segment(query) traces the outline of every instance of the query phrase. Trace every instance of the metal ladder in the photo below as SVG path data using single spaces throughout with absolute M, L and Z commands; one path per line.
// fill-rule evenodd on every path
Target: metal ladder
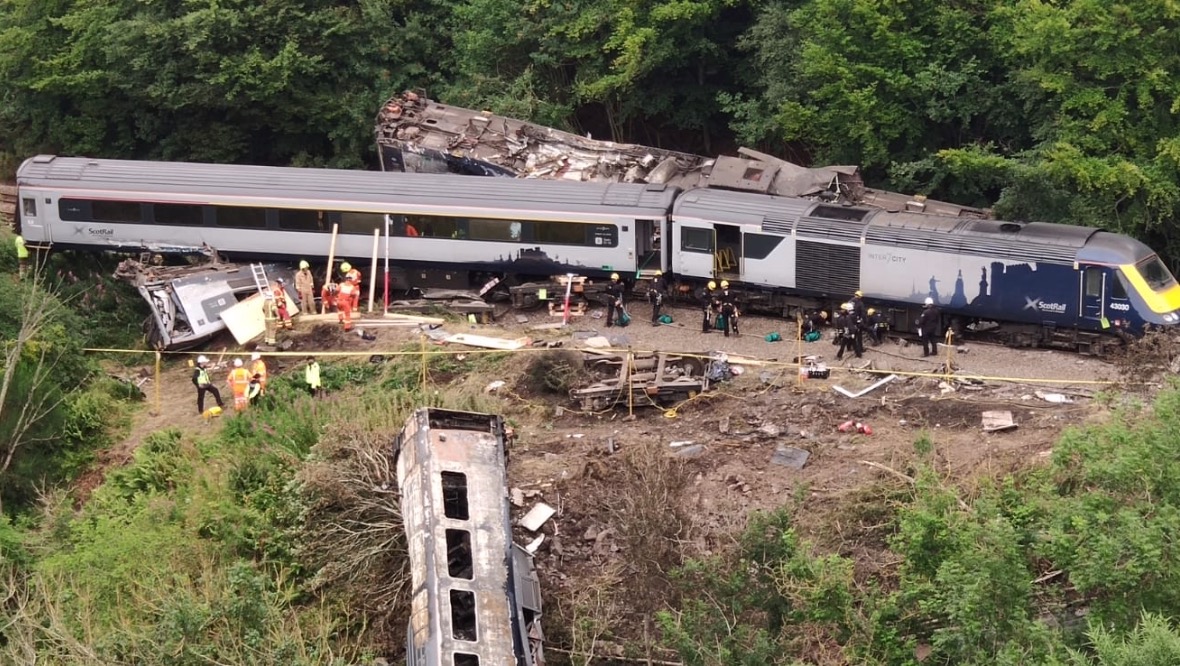
M 262 264 L 251 264 L 251 270 L 254 281 L 259 292 L 264 298 L 273 298 L 274 296 L 271 286 L 264 267 Z

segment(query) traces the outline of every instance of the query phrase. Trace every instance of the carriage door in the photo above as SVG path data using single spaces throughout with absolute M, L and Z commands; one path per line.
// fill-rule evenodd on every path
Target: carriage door
M 661 251 L 662 241 L 659 221 L 653 220 L 640 219 L 635 221 L 636 229 L 635 241 L 636 245 L 635 252 L 637 273 L 643 277 L 652 276 L 656 270 L 663 270 Z
M 677 223 L 672 226 L 678 242 L 675 247 L 676 255 L 675 266 L 678 275 L 709 279 L 714 277 L 714 249 L 716 245 L 714 230 L 708 226 L 695 227 L 684 223 Z
M 1081 316 L 1087 319 L 1098 321 L 1104 317 L 1105 284 L 1106 277 L 1104 268 L 1095 266 L 1088 266 L 1083 269 L 1081 279 L 1081 305 L 1080 310 Z

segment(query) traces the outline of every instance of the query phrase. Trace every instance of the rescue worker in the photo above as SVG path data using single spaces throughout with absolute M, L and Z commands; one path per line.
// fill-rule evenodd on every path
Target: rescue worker
M 351 280 L 344 280 L 340 285 L 337 293 L 336 302 L 338 314 L 338 321 L 342 323 L 345 332 L 351 331 L 353 327 L 352 318 L 353 305 L 359 291 L 359 288 Z
M 731 329 L 735 336 L 739 336 L 738 321 L 738 311 L 736 305 L 736 297 L 729 291 L 729 284 L 727 280 L 722 280 L 720 284 L 721 289 L 718 295 L 717 302 L 722 321 L 722 329 L 726 337 L 729 337 Z
M 255 404 L 262 393 L 262 386 L 261 375 L 255 374 L 250 380 L 247 390 L 247 404 Z
M 314 294 L 314 276 L 311 271 L 309 262 L 302 260 L 299 265 L 299 270 L 296 274 L 295 279 L 295 288 L 300 302 L 299 304 L 302 312 L 310 314 L 314 312 L 315 307 Z
M 853 312 L 856 317 L 861 320 L 864 320 L 866 316 L 865 306 L 863 300 L 863 292 L 857 289 L 849 302 L 853 307 Z
M 285 329 L 292 329 L 293 325 L 288 308 L 284 279 L 278 278 L 272 288 L 272 290 L 275 295 L 279 326 Z
M 322 388 L 320 374 L 320 367 L 315 358 L 308 356 L 306 365 L 304 378 L 312 397 L 322 397 Z
M 886 326 L 883 313 L 879 312 L 873 308 L 867 308 L 866 327 L 875 347 L 883 343 L 883 337 Z
M 278 311 L 273 292 L 265 295 L 262 306 L 265 329 L 265 344 L 273 346 L 277 344 Z
M 827 318 L 827 312 L 820 310 L 812 310 L 805 314 L 803 321 L 803 336 L 814 335 L 822 335 L 821 329 Z
M 260 381 L 260 393 L 265 394 L 268 373 L 267 366 L 260 353 L 254 352 L 251 356 L 251 364 L 249 368 L 250 374 L 254 377 L 258 377 Z
M 325 314 L 337 308 L 337 298 L 339 290 L 337 283 L 333 282 L 328 282 L 323 286 L 321 294 L 321 306 Z
M 611 273 L 610 280 L 605 289 L 607 306 L 606 320 L 606 327 L 612 327 L 617 319 L 619 326 L 625 326 L 623 297 L 624 295 L 624 286 L 620 279 L 619 273 Z
M 204 405 L 206 393 L 211 393 L 215 400 L 219 409 L 224 409 L 224 405 L 218 389 L 213 383 L 207 368 L 208 358 L 203 355 L 198 356 L 192 377 L 192 381 L 198 390 L 197 399 L 198 413 L 202 415 L 205 413 Z
M 716 297 L 717 284 L 713 281 L 709 281 L 706 286 L 704 297 L 705 304 L 703 314 L 704 318 L 702 328 L 702 333 L 707 333 L 716 328 L 715 327 L 714 315 L 715 316 L 714 304 Z
M 360 289 L 362 279 L 361 272 L 357 269 L 353 268 L 349 262 L 343 262 L 341 266 L 341 271 L 344 275 L 344 281 L 353 283 L 354 288 L 352 291 L 352 300 L 351 305 L 354 310 L 359 308 Z
M 234 369 L 228 374 L 227 383 L 230 388 L 234 398 L 234 408 L 236 412 L 240 412 L 246 409 L 248 405 L 248 399 L 247 395 L 250 381 L 250 374 L 243 366 L 242 359 L 235 359 L 233 363 Z
M 658 327 L 661 307 L 667 292 L 666 284 L 663 276 L 662 271 L 657 270 L 651 281 L 647 294 L 648 298 L 652 305 L 651 324 Z
M 855 316 L 855 306 L 850 302 L 842 305 L 843 312 L 839 318 L 838 328 L 839 348 L 836 356 L 836 360 L 842 360 L 845 350 L 852 350 L 857 358 L 861 358 L 863 353 L 860 325 L 860 319 Z
M 14 239 L 18 263 L 18 277 L 22 279 L 26 276 L 28 270 L 29 254 L 23 235 L 17 234 Z
M 917 331 L 923 346 L 923 357 L 934 356 L 938 354 L 938 339 L 941 333 L 941 315 L 932 298 L 928 296 L 924 302 L 924 308 L 917 321 Z

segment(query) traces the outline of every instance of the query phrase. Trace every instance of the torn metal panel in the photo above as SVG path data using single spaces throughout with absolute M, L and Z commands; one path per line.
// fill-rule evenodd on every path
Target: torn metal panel
M 394 171 L 605 182 L 654 183 L 684 188 L 709 187 L 785 196 L 806 197 L 834 202 L 966 217 L 990 217 L 990 211 L 865 187 L 858 166 L 803 167 L 748 148 L 739 149 L 739 156 L 708 157 L 638 145 L 603 141 L 511 118 L 439 103 L 409 90 L 388 100 L 376 117 L 376 140 L 383 171 Z
M 248 266 L 222 263 L 213 263 L 197 266 L 164 267 L 146 265 L 134 260 L 125 260 L 119 264 L 114 277 L 133 283 L 148 304 L 151 312 L 147 326 L 149 343 L 157 349 L 172 350 L 193 347 L 226 329 L 220 314 L 258 291 Z M 288 284 L 293 284 L 294 274 L 290 268 L 276 264 L 264 266 L 271 281 L 281 278 Z

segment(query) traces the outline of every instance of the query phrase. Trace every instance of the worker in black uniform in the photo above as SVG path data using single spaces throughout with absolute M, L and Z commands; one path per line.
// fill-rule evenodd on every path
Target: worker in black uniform
M 654 327 L 659 325 L 660 310 L 664 299 L 666 295 L 666 285 L 665 280 L 661 271 L 657 270 L 651 281 L 647 294 L 648 298 L 652 305 L 652 309 L 651 322 Z
M 736 305 L 736 297 L 729 289 L 729 282 L 723 279 L 720 285 L 721 289 L 718 295 L 717 300 L 722 321 L 722 329 L 726 337 L 729 337 L 731 329 L 735 336 L 741 335 L 738 328 L 738 311 Z
M 821 333 L 821 329 L 827 318 L 827 312 L 820 310 L 811 310 L 804 314 L 803 325 L 803 335 Z
M 853 307 L 853 312 L 858 319 L 864 320 L 867 316 L 865 306 L 863 300 L 863 292 L 860 290 L 856 290 L 849 302 Z
M 714 305 L 716 298 L 717 284 L 713 281 L 708 281 L 703 297 L 704 303 L 703 316 L 702 333 L 707 333 L 715 328 L 714 318 L 715 314 Z
M 875 346 L 882 344 L 884 333 L 886 329 L 886 325 L 883 314 L 872 308 L 867 308 L 866 329 Z
M 620 326 L 625 325 L 623 304 L 624 286 L 620 279 L 619 273 L 611 273 L 610 280 L 605 289 L 607 310 L 606 321 L 606 327 L 612 327 L 617 319 Z
M 941 315 L 932 298 L 928 296 L 924 302 L 924 308 L 917 321 L 918 333 L 923 345 L 923 357 L 933 356 L 937 355 L 938 338 L 941 332 Z
M 838 327 L 839 347 L 836 357 L 839 361 L 846 350 L 852 350 L 856 357 L 861 358 L 863 354 L 862 320 L 856 316 L 854 306 L 851 302 L 842 305 L 843 312 Z

